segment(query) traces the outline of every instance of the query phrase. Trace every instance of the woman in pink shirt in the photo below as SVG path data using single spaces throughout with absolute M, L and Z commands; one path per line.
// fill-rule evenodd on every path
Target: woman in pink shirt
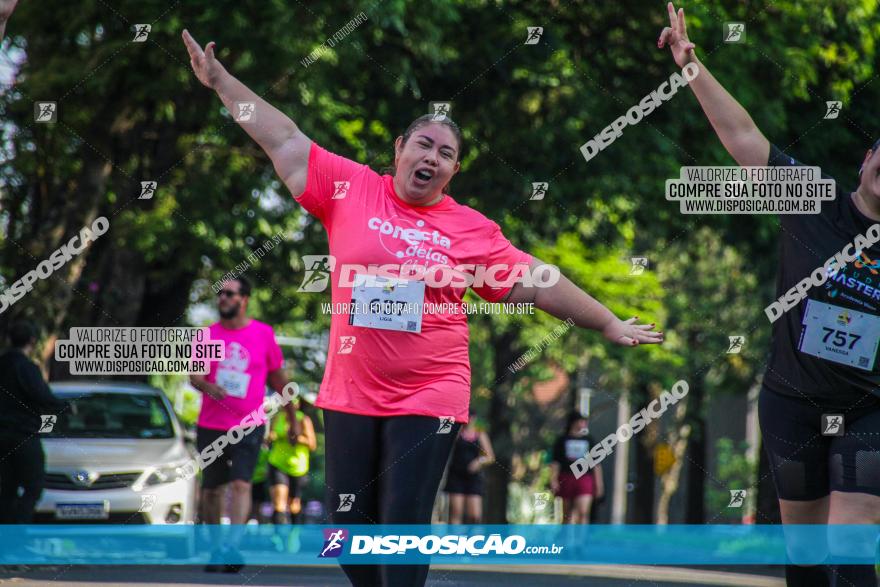
M 599 331 L 612 343 L 628 346 L 662 342 L 662 334 L 632 319 L 621 320 L 574 284 L 506 240 L 497 224 L 444 193 L 449 181 L 459 171 L 462 139 L 459 129 L 448 117 L 421 116 L 395 142 L 395 174 L 381 176 L 368 167 L 327 151 L 307 138 L 294 122 L 230 75 L 214 57 L 214 42 L 202 49 L 185 30 L 183 35 L 197 79 L 215 91 L 242 128 L 266 151 L 278 174 L 298 202 L 321 222 L 328 234 L 330 257 L 328 264 L 334 308 L 348 308 L 332 316 L 328 361 L 316 405 L 324 409 L 328 504 L 334 524 L 428 524 L 444 468 L 461 425 L 467 422 L 470 391 L 467 318 L 461 304 L 468 286 L 488 302 L 528 303 L 574 325 Z M 428 565 L 342 565 L 353 586 L 422 586 L 427 578 Z

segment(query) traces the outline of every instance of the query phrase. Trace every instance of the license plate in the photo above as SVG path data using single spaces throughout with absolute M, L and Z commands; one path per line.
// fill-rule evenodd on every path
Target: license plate
M 109 502 L 105 501 L 100 503 L 79 503 L 57 504 L 55 512 L 56 519 L 74 520 L 75 519 L 109 519 Z

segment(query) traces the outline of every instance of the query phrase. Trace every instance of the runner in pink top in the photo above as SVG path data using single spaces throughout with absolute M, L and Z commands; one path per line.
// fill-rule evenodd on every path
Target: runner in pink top
M 410 204 L 398 197 L 392 176 L 381 176 L 365 165 L 359 164 L 329 152 L 315 143 L 311 144 L 307 189 L 295 199 L 325 225 L 335 263 L 330 279 L 334 308 L 352 301 L 352 287 L 339 285 L 347 279 L 342 267 L 345 263 L 362 265 L 415 264 L 423 266 L 468 264 L 510 267 L 495 276 L 502 282 L 520 262 L 527 271 L 532 256 L 515 248 L 502 234 L 497 224 L 445 194 L 435 204 L 420 206 Z M 420 333 L 361 327 L 349 324 L 349 314 L 336 312 L 331 319 L 331 346 L 317 406 L 324 408 L 372 416 L 421 415 L 437 417 L 452 416 L 456 422 L 467 422 L 470 391 L 467 314 L 449 309 L 443 312 L 424 312 Z M 424 303 L 460 310 L 466 287 L 425 287 Z M 475 291 L 489 302 L 499 301 L 511 288 L 475 287 Z M 347 189 L 344 198 L 333 197 L 339 182 Z M 355 337 L 351 352 L 341 352 L 349 337 Z
M 267 385 L 284 397 L 288 381 L 282 366 L 283 358 L 271 326 L 246 315 L 252 286 L 243 275 L 224 281 L 217 295 L 217 305 L 220 321 L 209 327 L 210 339 L 224 341 L 225 359 L 211 362 L 208 375 L 190 374 L 190 383 L 203 393 L 196 434 L 197 451 L 206 458 L 201 480 L 201 521 L 212 525 L 213 553 L 205 570 L 213 572 L 237 572 L 241 570 L 241 555 L 236 550 L 241 537 L 241 532 L 235 532 L 222 541 L 216 525 L 220 523 L 221 501 L 230 485 L 232 497 L 230 512 L 231 522 L 239 528 L 246 524 L 251 505 L 251 482 L 264 437 L 265 417 L 261 416 Z M 288 402 L 284 408 L 292 419 L 295 415 L 293 404 Z
M 225 344 L 225 360 L 211 363 L 210 370 L 204 379 L 226 389 L 227 395 L 221 399 L 216 399 L 206 394 L 203 398 L 197 426 L 208 429 L 227 431 L 239 424 L 245 416 L 260 406 L 265 399 L 268 374 L 282 368 L 283 357 L 271 326 L 251 318 L 246 325 L 237 329 L 225 328 L 221 321 L 209 326 L 211 340 L 222 340 Z M 264 418 L 254 419 L 260 425 L 265 422 Z
M 459 129 L 448 117 L 421 116 L 395 142 L 395 174 L 384 176 L 313 144 L 295 123 L 230 75 L 214 57 L 214 42 L 202 49 L 185 30 L 183 35 L 197 79 L 215 91 L 237 120 L 239 111 L 251 114 L 240 119 L 242 128 L 266 151 L 278 174 L 298 202 L 321 221 L 329 235 L 332 302 L 355 304 L 350 316 L 333 316 L 328 361 L 317 404 L 324 408 L 327 503 L 334 524 L 430 524 L 433 505 L 452 445 L 467 415 L 470 381 L 466 319 L 462 314 L 427 312 L 427 303 L 460 302 L 466 287 L 430 280 L 434 267 L 450 267 L 482 284 L 472 288 L 485 300 L 527 303 L 578 326 L 599 331 L 612 343 L 629 346 L 662 342 L 662 334 L 632 319 L 622 320 L 563 276 L 538 287 L 514 265 L 527 263 L 536 283 L 545 265 L 510 244 L 497 225 L 478 212 L 455 202 L 445 191 L 450 179 L 459 171 L 462 139 Z M 353 586 L 423 586 L 429 565 L 345 565 L 343 569 Z M 349 282 L 349 265 L 398 265 L 378 278 Z M 477 279 L 481 268 L 496 279 Z M 423 274 L 409 271 L 417 266 L 426 268 Z M 414 304 L 426 311 L 408 312 Z M 497 263 L 508 267 L 495 273 Z

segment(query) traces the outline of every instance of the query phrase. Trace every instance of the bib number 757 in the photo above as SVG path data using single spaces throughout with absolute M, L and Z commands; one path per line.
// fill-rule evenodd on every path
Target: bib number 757
M 810 299 L 807 303 L 803 318 L 803 329 L 799 346 L 801 352 L 829 361 L 869 371 L 873 370 L 880 338 L 880 317 Z
M 826 327 L 822 327 L 822 330 L 826 332 L 823 338 L 823 343 L 828 343 L 831 336 L 834 335 L 834 339 L 830 343 L 838 347 L 842 347 L 847 345 L 847 337 L 851 337 L 851 341 L 847 347 L 849 351 L 852 350 L 854 346 L 862 337 L 853 333 Z

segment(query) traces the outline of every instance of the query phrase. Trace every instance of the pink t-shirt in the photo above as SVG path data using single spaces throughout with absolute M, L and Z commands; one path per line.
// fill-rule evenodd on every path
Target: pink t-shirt
M 517 249 L 505 238 L 497 224 L 445 194 L 440 202 L 430 206 L 411 206 L 396 195 L 391 175 L 379 175 L 368 167 L 332 153 L 313 143 L 310 151 L 306 189 L 294 199 L 321 221 L 328 234 L 330 254 L 336 259 L 331 275 L 333 307 L 352 302 L 352 287 L 339 283 L 342 264 L 374 265 L 418 263 L 424 266 L 490 265 L 505 264 L 511 269 L 495 273 L 498 280 L 503 282 L 518 264 L 529 265 L 532 256 Z M 470 391 L 467 314 L 463 312 L 423 312 L 421 333 L 350 326 L 347 314 L 333 312 L 326 369 L 316 403 L 319 407 L 370 416 L 415 415 L 454 417 L 456 422 L 467 422 Z M 443 287 L 425 286 L 424 304 L 461 304 L 466 287 Z M 484 284 L 472 289 L 488 302 L 500 301 L 512 286 L 493 288 Z
M 246 327 L 239 329 L 226 329 L 218 322 L 209 327 L 211 340 L 223 340 L 225 344 L 225 360 L 212 362 L 206 379 L 212 383 L 218 383 L 231 394 L 219 401 L 204 393 L 197 426 L 217 430 L 228 430 L 239 424 L 244 417 L 261 405 L 266 394 L 266 382 L 268 373 L 281 368 L 283 360 L 282 353 L 275 340 L 274 331 L 270 325 L 251 319 Z M 259 418 L 254 421 L 265 420 Z

